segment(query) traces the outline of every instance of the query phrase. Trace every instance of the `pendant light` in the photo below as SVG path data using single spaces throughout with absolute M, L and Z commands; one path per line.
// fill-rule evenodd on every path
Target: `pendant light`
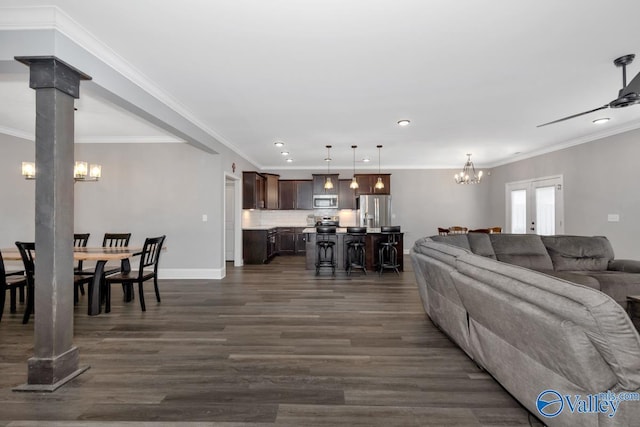
M 378 176 L 377 181 L 374 187 L 375 189 L 379 190 L 384 189 L 384 183 L 380 175 L 380 157 L 381 157 L 380 153 L 382 146 L 383 145 L 377 145 L 378 150 L 379 166 Z
M 330 153 L 331 145 L 326 145 L 327 151 L 327 158 L 324 159 L 327 163 L 327 176 L 324 185 L 324 189 L 326 190 L 333 189 L 334 185 L 329 175 L 330 173 L 330 164 L 331 160 Z
M 352 180 L 349 187 L 354 190 L 359 188 L 359 185 L 355 176 L 355 155 L 356 157 L 355 151 L 357 147 L 357 145 L 352 145 L 351 147 L 353 150 L 353 175 Z

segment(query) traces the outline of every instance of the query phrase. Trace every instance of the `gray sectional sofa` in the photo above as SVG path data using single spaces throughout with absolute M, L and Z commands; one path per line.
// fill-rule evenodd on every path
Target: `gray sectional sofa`
M 640 295 L 640 261 L 614 260 L 614 253 L 606 237 L 519 235 L 471 233 L 459 235 L 425 237 L 417 241 L 412 249 L 412 261 L 424 309 L 433 322 L 467 353 L 475 362 L 489 373 L 526 408 L 550 426 L 640 426 L 640 401 L 633 400 L 637 395 L 629 394 L 630 401 L 618 402 L 616 409 L 606 405 L 599 407 L 575 406 L 581 400 L 603 397 L 600 393 L 640 392 L 640 337 L 623 307 L 627 295 Z M 539 411 L 554 393 L 541 395 L 546 390 L 554 390 L 561 400 Z M 544 417 L 555 409 L 560 411 L 553 417 Z

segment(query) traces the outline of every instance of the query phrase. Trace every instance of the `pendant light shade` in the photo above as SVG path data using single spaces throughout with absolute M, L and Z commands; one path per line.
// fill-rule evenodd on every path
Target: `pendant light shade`
M 378 176 L 377 181 L 374 187 L 375 189 L 380 190 L 385 188 L 384 183 L 381 177 L 381 176 Z M 380 154 L 382 146 L 383 145 L 377 145 L 378 151 L 379 169 L 378 174 L 380 175 L 380 161 L 381 154 Z
M 354 190 L 359 188 L 359 185 L 355 176 L 355 155 L 356 157 L 355 151 L 357 147 L 357 145 L 352 145 L 351 147 L 353 151 L 353 175 L 352 180 L 350 184 L 350 189 Z
M 324 189 L 326 190 L 333 189 L 334 185 L 329 175 L 330 173 L 330 164 L 331 160 L 330 153 L 331 145 L 326 145 L 327 151 L 327 158 L 324 159 L 327 163 L 327 176 L 324 185 Z

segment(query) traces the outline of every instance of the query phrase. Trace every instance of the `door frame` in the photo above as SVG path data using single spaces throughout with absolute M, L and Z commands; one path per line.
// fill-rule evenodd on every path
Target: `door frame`
M 522 188 L 528 186 L 528 200 L 529 198 L 529 192 L 535 187 L 534 184 L 540 182 L 550 180 L 558 180 L 555 185 L 559 185 L 556 201 L 556 227 L 555 234 L 564 234 L 565 227 L 564 212 L 564 189 L 563 174 L 555 175 L 517 181 L 509 182 L 505 184 L 505 220 L 506 232 L 511 233 L 511 199 L 510 195 L 511 191 L 519 187 Z M 529 234 L 530 228 L 528 223 L 527 226 L 527 234 Z M 527 209 L 531 209 L 531 206 L 527 206 Z M 535 234 L 537 234 L 537 226 Z
M 238 267 L 243 265 L 242 250 L 242 205 L 241 178 L 235 175 L 225 172 L 223 182 L 223 220 L 221 226 L 223 244 L 222 249 L 222 265 L 226 266 L 226 202 L 227 204 L 226 197 L 227 183 L 233 184 L 234 206 L 234 227 L 234 266 Z

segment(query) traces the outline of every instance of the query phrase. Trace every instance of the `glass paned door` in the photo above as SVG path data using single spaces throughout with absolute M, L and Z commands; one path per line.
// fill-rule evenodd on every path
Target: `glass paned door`
M 526 233 L 544 235 L 563 234 L 564 230 L 562 184 L 562 176 L 516 182 L 506 184 L 507 211 L 506 215 L 508 232 L 518 234 Z

